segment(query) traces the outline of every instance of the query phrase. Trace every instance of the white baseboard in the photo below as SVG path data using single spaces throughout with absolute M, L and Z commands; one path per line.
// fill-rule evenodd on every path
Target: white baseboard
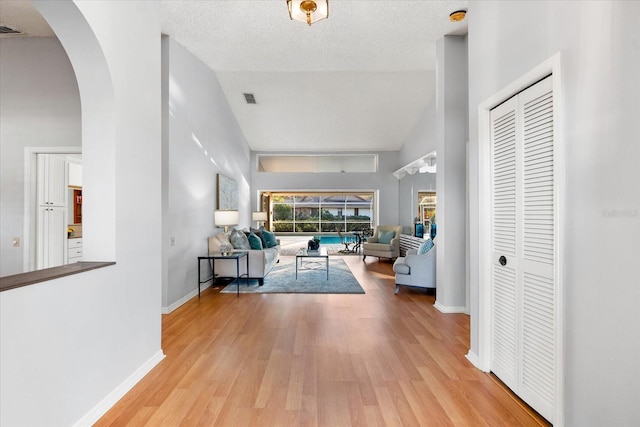
M 72 426 L 75 427 L 87 427 L 91 426 L 95 423 L 114 405 L 144 377 L 148 373 L 161 361 L 166 357 L 161 349 L 150 359 L 141 366 L 129 377 L 86 414 Z
M 466 307 L 464 306 L 446 306 L 442 305 L 439 301 L 435 301 L 434 307 L 440 311 L 440 312 L 449 314 L 452 313 L 466 313 Z
M 469 350 L 465 357 L 477 368 L 480 369 L 479 363 L 479 359 L 477 355 L 473 352 L 470 350 Z
M 174 303 L 167 307 L 162 307 L 162 314 L 168 314 L 175 310 L 188 301 L 198 295 L 198 290 L 196 289 Z M 206 285 L 201 287 L 201 292 L 212 285 L 208 282 Z

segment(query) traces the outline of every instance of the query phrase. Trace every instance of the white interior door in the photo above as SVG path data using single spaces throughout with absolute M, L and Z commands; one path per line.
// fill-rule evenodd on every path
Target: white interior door
M 557 318 L 555 269 L 556 215 L 554 172 L 553 94 L 550 76 L 505 102 L 491 111 L 492 209 L 492 347 L 491 370 L 517 394 L 547 419 L 553 422 L 557 352 L 555 335 Z
M 492 320 L 493 349 L 492 354 L 491 369 L 511 389 L 516 390 L 518 381 L 517 360 L 519 352 L 517 322 L 517 293 L 516 280 L 518 260 L 516 250 L 519 234 L 517 218 L 517 189 L 518 183 L 516 149 L 516 139 L 518 123 L 516 119 L 518 98 L 514 97 L 502 104 L 491 112 L 492 176 L 492 275 L 493 279 L 492 294 L 493 303 Z

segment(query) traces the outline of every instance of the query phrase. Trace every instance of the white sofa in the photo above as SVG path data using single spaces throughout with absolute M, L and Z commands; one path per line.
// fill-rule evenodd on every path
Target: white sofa
M 395 284 L 396 282 L 395 294 L 397 294 L 401 286 L 407 286 L 427 288 L 436 288 L 436 250 L 437 246 L 434 240 L 434 246 L 427 252 L 423 254 L 417 254 L 417 249 L 412 249 L 408 250 L 405 256 L 397 258 L 393 266 L 395 274 Z
M 279 261 L 280 245 L 260 250 L 248 249 L 233 249 L 234 252 L 243 251 L 248 252 L 249 264 L 248 278 L 258 280 L 260 286 L 264 285 L 264 278 Z M 215 260 L 215 274 L 221 277 L 236 277 L 236 259 L 228 260 Z M 224 233 L 220 233 L 214 236 L 208 238 L 208 244 L 209 254 L 216 252 L 220 252 L 220 245 L 224 239 L 220 237 Z M 247 274 L 246 267 L 246 263 L 243 258 L 239 265 L 241 275 Z

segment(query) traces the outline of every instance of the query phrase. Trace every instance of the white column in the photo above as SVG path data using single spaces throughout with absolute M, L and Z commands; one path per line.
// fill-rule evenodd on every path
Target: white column
M 438 41 L 436 48 L 436 98 L 437 198 L 436 218 L 437 228 L 437 294 L 435 307 L 444 312 L 466 312 L 466 262 L 465 247 L 466 225 L 465 215 L 466 207 L 466 145 L 468 138 L 468 82 L 467 59 L 467 36 L 446 36 Z

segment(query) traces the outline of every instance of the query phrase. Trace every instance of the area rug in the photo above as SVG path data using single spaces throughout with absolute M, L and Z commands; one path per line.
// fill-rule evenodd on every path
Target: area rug
M 240 280 L 240 293 L 300 293 L 323 294 L 364 294 L 364 291 L 349 269 L 345 262 L 341 259 L 329 259 L 329 276 L 328 281 L 325 269 L 309 269 L 303 270 L 299 267 L 297 280 L 296 281 L 295 258 L 281 258 L 281 260 L 265 278 L 263 286 L 259 286 L 257 280 L 249 280 L 248 285 L 246 280 Z M 221 293 L 237 293 L 237 284 L 234 282 L 222 288 Z M 305 268 L 307 264 L 311 260 L 305 260 Z M 325 260 L 320 260 L 322 268 Z

